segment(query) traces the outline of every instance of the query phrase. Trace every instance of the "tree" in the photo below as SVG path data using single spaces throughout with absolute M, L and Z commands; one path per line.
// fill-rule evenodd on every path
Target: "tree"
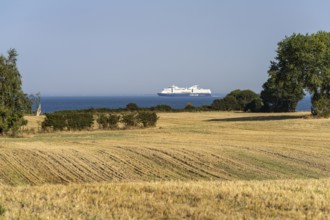
M 260 93 L 263 100 L 265 111 L 295 111 L 298 101 L 302 99 L 305 91 L 309 92 L 312 96 L 312 113 L 318 116 L 325 116 L 330 114 L 330 39 L 330 33 L 324 32 L 317 32 L 319 33 L 308 35 L 294 34 L 278 43 L 277 55 L 275 59 L 272 63 L 268 72 L 269 76 L 267 81 L 263 86 L 263 91 Z
M 245 112 L 260 112 L 260 111 L 263 106 L 263 104 L 261 98 L 258 97 L 258 98 L 252 100 L 250 103 L 246 104 L 245 108 L 244 109 Z
M 275 76 L 269 78 L 266 83 L 264 83 L 262 92 L 260 96 L 263 102 L 263 107 L 262 105 L 261 111 L 270 112 L 294 112 L 298 103 L 304 96 L 304 91 L 302 87 L 297 85 L 298 84 L 287 80 L 280 81 L 280 80 L 276 78 L 276 74 Z
M 21 87 L 22 85 L 21 76 L 17 68 L 16 63 L 18 54 L 15 49 L 10 49 L 8 52 L 8 57 L 0 55 L 0 95 L 0 135 L 9 134 L 16 136 L 18 131 L 21 126 L 26 123 L 23 117 L 24 111 L 28 108 L 27 105 L 31 105 L 27 97 L 23 92 Z
M 263 90 L 261 93 L 261 97 L 263 101 L 264 105 L 262 109 L 263 111 L 274 112 L 288 112 L 295 111 L 298 102 L 302 99 L 304 95 L 303 84 L 301 73 L 302 64 L 298 57 L 303 56 L 305 49 L 304 47 L 306 40 L 305 36 L 298 34 L 294 34 L 290 37 L 287 37 L 282 41 L 278 43 L 277 56 L 274 61 L 272 61 L 268 72 L 269 78 L 263 86 Z
M 310 35 L 307 42 L 308 48 L 308 55 L 305 59 L 305 67 L 306 71 L 304 73 L 305 88 L 308 92 L 312 94 L 312 113 L 317 116 L 326 117 L 330 117 L 330 32 L 318 32 L 318 33 Z
M 257 94 L 251 90 L 241 90 L 237 89 L 230 92 L 227 96 L 233 96 L 236 100 L 237 104 L 237 109 L 234 110 L 244 110 L 247 104 L 260 97 Z
M 259 97 L 257 94 L 250 90 L 241 90 L 237 89 L 232 91 L 223 98 L 214 100 L 212 104 L 211 103 L 211 108 L 215 110 L 220 110 L 227 111 L 236 110 L 241 111 L 245 110 L 246 106 L 254 100 L 259 99 Z
M 223 108 L 222 110 L 230 111 L 235 110 L 240 110 L 240 107 L 238 101 L 234 95 L 227 95 L 227 96 L 223 98 Z

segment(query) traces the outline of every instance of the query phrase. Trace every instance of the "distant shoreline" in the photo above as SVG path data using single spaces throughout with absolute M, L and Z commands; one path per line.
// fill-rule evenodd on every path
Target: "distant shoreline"
M 95 108 L 110 108 L 112 109 L 125 108 L 128 103 L 134 103 L 141 107 L 146 107 L 146 108 L 163 104 L 171 107 L 175 109 L 180 109 L 184 108 L 187 103 L 189 103 L 196 107 L 200 107 L 204 105 L 211 105 L 214 99 L 218 99 L 224 97 L 224 95 L 215 96 L 218 94 L 214 94 L 214 96 L 206 97 L 162 97 L 155 95 L 135 95 L 131 96 L 127 95 L 123 96 L 42 96 L 41 98 L 42 112 L 46 113 L 51 112 L 63 110 L 77 110 Z M 311 107 L 310 96 L 306 96 L 303 100 L 299 102 L 296 111 L 310 111 Z

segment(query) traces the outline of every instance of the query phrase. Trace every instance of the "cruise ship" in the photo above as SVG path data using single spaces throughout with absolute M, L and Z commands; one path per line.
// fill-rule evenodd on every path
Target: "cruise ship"
M 172 86 L 165 88 L 159 93 L 156 93 L 160 96 L 179 97 L 187 96 L 194 97 L 207 96 L 211 96 L 211 90 L 209 89 L 205 89 L 201 88 L 197 85 L 192 86 L 188 88 L 184 88 L 173 85 Z

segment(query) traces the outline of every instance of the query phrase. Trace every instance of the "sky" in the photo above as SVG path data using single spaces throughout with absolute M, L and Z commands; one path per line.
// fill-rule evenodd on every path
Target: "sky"
M 321 30 L 330 32 L 330 0 L 278 0 L 274 1 L 256 0 L 106 0 L 0 0 L 0 54 L 6 55 L 8 49 L 15 48 L 19 54 L 18 67 L 22 77 L 24 92 L 31 94 L 39 92 L 44 96 L 96 96 L 156 94 L 164 88 L 174 84 L 185 88 L 195 84 L 211 89 L 213 93 L 225 94 L 235 89 L 250 89 L 256 92 L 260 92 L 265 81 L 270 63 L 276 55 L 277 43 L 293 33 L 314 33 Z

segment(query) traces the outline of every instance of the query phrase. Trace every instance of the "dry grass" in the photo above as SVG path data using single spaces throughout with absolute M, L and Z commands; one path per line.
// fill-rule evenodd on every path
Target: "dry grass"
M 71 184 L 67 186 L 59 185 L 47 185 L 31 187 L 22 186 L 18 187 L 12 187 L 6 186 L 0 187 L 0 201 L 7 210 L 3 216 L 8 219 L 271 219 L 328 219 L 330 215 L 330 179 L 322 179 L 320 180 L 284 180 L 262 181 L 234 181 L 168 182 L 109 183 L 89 184 Z
M 226 112 L 201 113 L 162 113 L 157 128 L 145 129 L 106 131 L 62 132 L 47 134 L 30 133 L 19 139 L 5 138 L 0 139 L 0 205 L 6 209 L 5 218 L 39 218 L 44 219 L 48 216 L 55 219 L 162 218 L 191 218 L 195 219 L 242 218 L 290 218 L 325 219 L 329 218 L 330 184 L 330 119 L 303 119 L 309 113 L 269 114 L 254 114 Z M 42 119 L 30 116 L 27 129 L 37 129 Z
M 209 180 L 251 180 L 301 178 L 319 178 L 330 177 L 330 119 L 305 119 L 301 118 L 307 113 L 279 114 L 255 114 L 211 112 L 207 113 L 178 113 L 160 114 L 160 120 L 157 128 L 145 129 L 107 131 L 63 132 L 47 134 L 36 134 L 32 137 L 15 139 L 3 137 L 0 141 L 0 182 L 12 185 L 30 184 L 35 185 L 47 183 L 77 183 L 111 181 Z M 35 118 L 29 118 L 33 123 L 37 124 Z

